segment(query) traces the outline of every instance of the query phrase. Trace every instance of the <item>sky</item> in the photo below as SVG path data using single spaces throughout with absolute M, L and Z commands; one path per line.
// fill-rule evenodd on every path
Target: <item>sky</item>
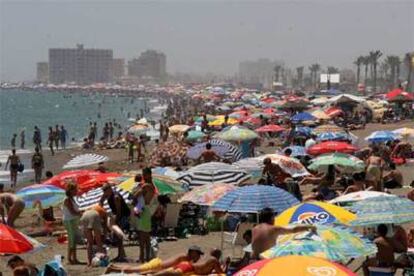
M 362 1 L 327 0 L 277 1 L 202 1 L 198 0 L 178 1 L 129 1 L 115 0 L 109 1 L 87 0 L 81 1 L 57 0 L 53 1 L 31 0 L 0 0 L 0 79 L 10 81 L 33 80 L 36 73 L 36 62 L 47 61 L 48 48 L 73 47 L 78 43 L 84 44 L 85 48 L 105 48 L 114 50 L 114 57 L 129 59 L 139 56 L 140 52 L 150 48 L 162 51 L 167 55 L 167 72 L 210 73 L 231 75 L 237 72 L 239 61 L 267 58 L 274 60 L 282 60 L 291 67 L 318 63 L 325 67 L 330 65 L 343 68 L 351 68 L 356 57 L 378 49 L 386 55 L 394 54 L 401 55 L 414 49 L 414 0 L 402 1 L 387 0 L 383 1 L 366 0 Z

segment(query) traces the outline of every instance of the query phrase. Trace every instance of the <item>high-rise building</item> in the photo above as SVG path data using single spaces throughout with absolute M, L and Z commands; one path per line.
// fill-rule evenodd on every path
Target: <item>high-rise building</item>
M 37 81 L 43 83 L 47 83 L 49 78 L 49 64 L 46 62 L 38 62 L 37 65 L 37 71 L 36 73 L 37 77 Z
M 112 66 L 113 79 L 115 80 L 119 80 L 120 78 L 124 77 L 125 73 L 125 60 L 120 58 L 115 58 L 117 59 L 113 59 Z
M 61 48 L 49 49 L 49 82 L 56 84 L 73 82 L 79 84 L 103 83 L 112 81 L 113 55 L 113 51 L 109 49 L 85 49 L 81 43 L 75 48 Z
M 142 78 L 148 78 L 161 79 L 165 78 L 166 74 L 166 58 L 165 54 L 154 50 L 148 50 L 143 52 L 139 57 L 128 62 L 128 75 L 137 77 Z

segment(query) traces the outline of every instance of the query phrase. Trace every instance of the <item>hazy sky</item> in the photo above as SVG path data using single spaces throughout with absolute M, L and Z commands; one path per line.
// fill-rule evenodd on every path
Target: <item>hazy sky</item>
M 386 54 L 402 54 L 414 49 L 414 0 L 402 1 L 338 1 L 334 0 L 316 1 L 202 1 L 197 0 L 148 2 L 136 1 L 43 1 L 35 0 L 21 1 L 17 0 L 9 1 L 0 0 L 0 26 L 1 30 L 0 59 L 1 80 L 29 80 L 35 77 L 35 63 L 39 61 L 47 61 L 49 47 L 74 47 L 76 43 L 82 43 L 88 48 L 110 48 L 114 50 L 114 56 L 128 59 L 138 56 L 141 51 L 152 48 L 163 51 L 167 56 L 167 71 L 172 72 L 194 72 L 198 73 L 213 72 L 231 74 L 235 73 L 241 60 L 264 58 L 283 60 L 290 66 L 307 65 L 316 61 L 325 66 L 351 67 L 355 57 L 374 49 L 379 49 Z

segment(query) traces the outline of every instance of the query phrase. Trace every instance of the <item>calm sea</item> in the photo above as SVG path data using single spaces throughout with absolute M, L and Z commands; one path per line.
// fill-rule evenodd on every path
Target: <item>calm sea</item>
M 15 145 L 20 146 L 20 133 L 24 128 L 26 139 L 26 148 L 33 149 L 32 139 L 34 126 L 36 125 L 40 128 L 42 137 L 43 145 L 47 139 L 48 126 L 64 125 L 68 132 L 69 136 L 69 142 L 73 138 L 80 140 L 87 135 L 88 127 L 90 121 L 97 122 L 98 126 L 98 135 L 102 134 L 102 127 L 105 122 L 114 119 L 124 127 L 129 123 L 127 118 L 134 117 L 140 114 L 140 109 L 144 110 L 147 104 L 146 100 L 142 99 L 127 97 L 120 97 L 97 94 L 92 94 L 49 92 L 40 92 L 17 90 L 0 90 L 0 152 L 12 148 L 10 143 L 13 133 L 19 135 Z

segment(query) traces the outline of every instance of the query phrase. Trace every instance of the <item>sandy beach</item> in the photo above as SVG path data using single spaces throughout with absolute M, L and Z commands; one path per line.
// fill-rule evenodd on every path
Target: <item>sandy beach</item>
M 221 235 L 218 231 L 204 236 L 193 235 L 186 239 L 180 239 L 177 241 L 164 241 L 159 244 L 159 257 L 164 259 L 186 251 L 188 247 L 195 244 L 201 246 L 203 250 L 207 251 L 213 248 L 220 248 L 221 244 Z M 35 238 L 47 247 L 35 253 L 22 255 L 27 260 L 39 266 L 50 260 L 56 255 L 66 255 L 66 244 L 61 244 L 57 242 L 57 236 Z M 126 151 L 123 149 L 113 149 L 96 151 L 97 153 L 108 156 L 111 160 L 105 164 L 111 171 L 124 172 L 134 170 L 140 170 L 143 165 L 136 163 L 128 163 L 126 160 Z M 47 152 L 45 153 L 46 169 L 51 171 L 56 174 L 62 171 L 62 166 L 73 157 L 81 153 L 86 152 L 79 149 L 70 149 L 72 150 L 60 151 L 53 157 Z M 352 132 L 359 137 L 359 147 L 365 144 L 364 138 L 372 132 L 380 129 L 385 130 L 394 129 L 404 127 L 413 127 L 414 123 L 410 121 L 406 121 L 393 124 L 368 124 L 365 129 Z M 70 275 L 78 275 L 81 273 L 84 275 L 99 275 L 103 273 L 104 269 L 100 268 L 90 268 L 83 265 L 67 265 L 65 260 L 64 264 Z M 17 221 L 17 228 L 23 231 L 29 231 L 34 229 L 33 225 L 36 220 L 33 210 L 25 210 L 21 216 Z M 414 178 L 412 171 L 414 167 L 406 165 L 399 167 L 404 176 L 404 185 L 408 185 Z M 126 251 L 127 255 L 131 262 L 136 261 L 139 253 L 139 247 L 126 244 Z M 10 275 L 10 271 L 6 268 L 7 256 L 2 256 L 0 259 L 0 270 L 5 275 Z M 80 246 L 78 249 L 79 260 L 86 261 L 86 251 L 84 246 Z M 393 193 L 402 195 L 407 192 L 407 188 L 393 190 Z M 224 256 L 231 256 L 233 251 L 227 248 L 224 252 Z M 115 258 L 116 249 L 111 248 L 110 256 Z M 311 188 L 307 186 L 303 188 L 305 195 Z M 270 152 L 270 148 L 262 148 L 259 151 Z M 55 216 L 60 217 L 60 211 L 56 208 Z M 241 248 L 236 248 L 236 253 L 241 254 Z M 356 267 L 361 262 L 356 262 L 350 267 Z M 20 188 L 30 183 L 19 184 Z

